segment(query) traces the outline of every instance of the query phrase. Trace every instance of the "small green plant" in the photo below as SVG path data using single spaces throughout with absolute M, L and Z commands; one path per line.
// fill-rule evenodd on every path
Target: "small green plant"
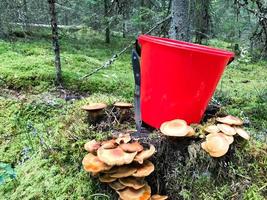
M 6 163 L 0 162 L 0 185 L 1 185 L 8 181 L 16 178 L 16 174 L 14 170 L 11 166 L 11 165 Z

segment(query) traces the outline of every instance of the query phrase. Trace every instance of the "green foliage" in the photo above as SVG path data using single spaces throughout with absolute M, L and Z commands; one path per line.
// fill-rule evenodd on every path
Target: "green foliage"
M 4 184 L 4 183 L 10 179 L 14 179 L 16 178 L 16 174 L 13 168 L 8 164 L 0 162 L 0 185 Z

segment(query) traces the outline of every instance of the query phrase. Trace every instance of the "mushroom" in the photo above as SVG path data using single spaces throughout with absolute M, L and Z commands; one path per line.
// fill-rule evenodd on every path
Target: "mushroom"
M 106 183 L 110 183 L 115 181 L 117 178 L 111 177 L 109 174 L 105 173 L 106 174 L 101 174 L 99 177 L 100 182 Z
M 109 170 L 113 167 L 111 166 L 110 166 L 101 161 L 99 158 L 91 153 L 88 153 L 83 159 L 82 163 L 85 170 L 85 171 L 97 173 L 102 171 Z
M 101 143 L 96 141 L 97 140 L 92 140 L 90 141 L 86 143 L 85 142 L 84 149 L 91 153 L 95 153 L 98 149 L 99 147 L 100 149 Z
M 215 157 L 220 157 L 226 154 L 229 148 L 229 143 L 227 139 L 221 134 L 217 133 L 211 133 L 213 134 L 209 134 L 206 138 L 206 142 L 202 143 L 201 146 L 202 148 L 210 154 L 210 156 Z
M 137 177 L 145 177 L 150 175 L 154 170 L 154 165 L 151 161 L 147 160 L 142 163 L 144 164 L 138 166 L 137 169 L 138 170 L 134 173 L 133 174 L 132 176 Z
M 129 115 L 128 116 L 129 110 L 129 109 L 133 107 L 134 106 L 130 103 L 122 102 L 117 102 L 113 105 L 119 110 L 120 114 L 119 120 L 120 122 L 126 119 Z
M 137 168 L 131 165 L 125 165 L 123 166 L 122 166 L 115 168 L 115 171 L 112 170 L 112 173 L 109 173 L 111 177 L 118 178 L 122 178 L 130 176 L 136 172 L 137 170 Z
M 97 155 L 100 160 L 108 165 L 116 165 L 118 166 L 126 164 L 130 164 L 134 159 L 137 153 L 137 152 L 130 153 L 126 153 L 126 152 L 122 150 L 122 148 L 118 146 L 119 147 L 117 147 L 113 149 L 106 149 L 102 148 L 102 147 L 97 150 Z
M 136 190 L 132 188 L 128 187 L 122 190 L 118 191 L 117 192 L 122 200 L 148 200 L 151 196 L 151 189 L 149 185 L 147 184 L 145 184 L 145 186 L 137 190 Z
M 144 150 L 139 153 L 135 156 L 134 161 L 135 161 L 141 164 L 143 163 L 143 161 L 149 158 L 154 154 L 156 150 L 154 146 L 151 144 L 150 145 L 149 149 Z
M 163 123 L 160 128 L 160 130 L 163 134 L 167 136 L 182 137 L 186 136 L 188 132 L 188 127 L 186 121 L 180 119 L 176 119 L 174 120 L 168 121 Z
M 105 149 L 113 149 L 117 147 L 116 141 L 114 139 L 110 139 L 112 140 L 104 141 L 101 143 L 101 147 Z
M 120 134 L 118 138 L 115 140 L 117 144 L 126 143 L 130 142 L 131 140 L 131 138 L 129 133 L 125 133 L 127 134 Z
M 232 136 L 236 134 L 236 130 L 232 127 L 226 124 L 217 124 L 217 126 L 220 130 L 221 131 L 225 134 L 228 135 L 232 135 Z
M 119 179 L 119 182 L 124 185 L 128 187 L 130 187 L 137 190 L 138 189 L 142 188 L 146 183 L 145 184 L 144 178 L 128 177 L 124 178 Z
M 210 125 L 206 127 L 205 126 L 204 131 L 205 131 L 209 133 L 216 133 L 220 132 L 220 129 L 215 125 Z
M 222 117 L 218 117 L 217 116 L 216 121 L 226 124 L 231 125 L 238 125 L 238 126 L 243 124 L 243 122 L 240 118 L 232 116 L 233 115 L 227 115 L 229 116 Z
M 169 196 L 156 194 L 151 196 L 151 200 L 165 200 L 169 198 L 167 197 Z
M 190 126 L 189 125 L 187 129 L 189 129 L 187 131 L 189 132 L 185 135 L 188 137 L 192 137 L 195 136 L 195 130 Z
M 143 150 L 143 146 L 140 144 L 138 144 L 140 143 L 136 141 L 132 143 L 129 143 L 125 144 L 125 143 L 120 145 L 121 148 L 126 152 L 139 152 Z
M 82 109 L 88 112 L 88 118 L 89 122 L 94 123 L 98 121 L 101 117 L 102 110 L 106 108 L 108 106 L 104 103 L 91 103 L 93 104 L 86 105 L 82 107 Z
M 250 138 L 249 134 L 242 128 L 238 127 L 234 127 L 236 132 L 237 132 L 238 135 L 247 140 L 251 139 Z
M 110 183 L 109 182 L 109 186 L 113 189 L 117 191 L 120 190 L 124 189 L 128 186 L 126 186 L 122 184 L 118 181 L 115 181 Z
M 234 142 L 234 137 L 229 135 L 224 134 L 224 136 L 230 145 L 231 144 Z

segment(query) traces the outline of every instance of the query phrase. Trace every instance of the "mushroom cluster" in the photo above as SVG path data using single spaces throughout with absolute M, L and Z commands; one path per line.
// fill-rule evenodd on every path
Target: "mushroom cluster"
M 213 157 L 220 157 L 226 154 L 228 151 L 230 144 L 232 144 L 234 140 L 234 135 L 238 135 L 247 140 L 249 140 L 250 137 L 248 133 L 242 128 L 243 122 L 242 120 L 236 117 L 229 115 L 225 117 L 220 117 L 216 118 L 216 120 L 217 124 L 215 124 L 209 125 L 204 128 L 204 131 L 208 134 L 205 141 L 201 143 L 201 147 Z
M 156 151 L 154 146 L 150 145 L 146 148 L 137 141 L 134 141 L 130 136 L 130 134 L 120 134 L 118 138 L 114 138 L 110 140 L 101 142 L 94 140 L 89 141 L 83 147 L 89 152 L 83 159 L 82 163 L 85 171 L 91 172 L 93 176 L 98 176 L 100 182 L 107 184 L 118 193 L 120 200 L 160 200 L 167 199 L 167 196 L 155 195 L 151 196 L 151 188 L 145 180 L 145 177 L 149 176 L 154 170 L 154 166 L 152 162 L 148 160 Z
M 194 130 L 191 126 L 187 125 L 187 123 L 185 120 L 179 119 L 173 119 L 175 120 L 167 121 L 165 122 L 161 125 L 160 130 L 164 135 L 172 137 L 191 137 L 195 135 L 195 131 Z

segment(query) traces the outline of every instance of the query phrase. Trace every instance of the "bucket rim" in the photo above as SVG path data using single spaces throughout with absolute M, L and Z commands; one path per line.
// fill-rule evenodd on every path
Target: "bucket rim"
M 232 58 L 234 58 L 234 54 L 235 55 L 233 52 L 222 49 L 217 48 L 203 45 L 197 44 L 192 43 L 188 42 L 166 38 L 159 37 L 147 35 L 141 35 L 138 37 L 138 41 L 139 41 L 141 45 L 144 41 L 148 42 L 165 46 L 173 47 L 173 48 L 189 50 L 204 53 L 208 53 L 223 56 L 228 56 Z

